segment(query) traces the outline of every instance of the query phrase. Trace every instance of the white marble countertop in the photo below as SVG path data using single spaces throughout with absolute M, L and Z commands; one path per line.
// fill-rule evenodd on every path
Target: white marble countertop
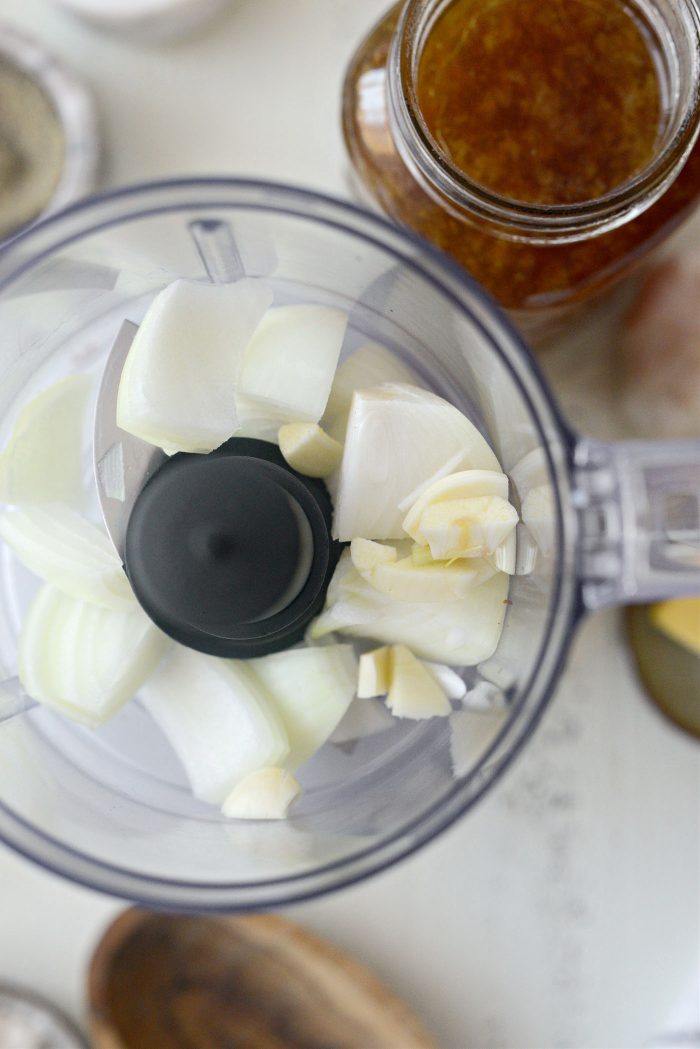
M 641 696 L 621 636 L 619 614 L 605 611 L 583 624 L 550 711 L 525 755 L 474 813 L 416 857 L 362 885 L 292 909 L 289 915 L 354 952 L 411 1002 L 447 1049 L 642 1049 L 669 1022 L 677 1000 L 689 997 L 700 954 L 699 885 L 700 863 L 700 749 L 665 722 Z M 357 40 L 384 8 L 388 0 L 233 0 L 231 13 L 208 32 L 169 49 L 153 50 L 100 34 L 63 15 L 47 0 L 3 0 L 1 18 L 39 35 L 92 86 L 99 108 L 105 152 L 102 185 L 189 173 L 264 175 L 347 196 L 346 168 L 338 120 L 341 73 Z M 81 1020 L 86 962 L 104 926 L 125 904 L 63 883 L 0 848 L 0 977 L 33 986 Z M 599 437 L 617 435 L 609 388 L 605 322 L 551 351 L 544 364 L 572 421 Z M 679 1022 L 700 1024 L 687 1007 Z

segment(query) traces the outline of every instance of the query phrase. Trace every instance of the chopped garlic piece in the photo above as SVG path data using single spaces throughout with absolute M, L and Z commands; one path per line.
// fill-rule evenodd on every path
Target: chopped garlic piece
M 357 696 L 361 699 L 367 699 L 386 694 L 390 688 L 391 668 L 390 647 L 384 646 L 361 655 L 359 661 Z
M 505 500 L 499 497 L 482 496 L 462 499 L 443 501 L 427 506 L 420 518 L 419 529 L 435 560 L 482 557 L 493 553 L 515 528 L 518 521 L 517 511 Z
M 298 782 L 287 770 L 277 767 L 264 767 L 250 773 L 238 782 L 222 804 L 222 813 L 229 818 L 267 820 L 284 819 L 291 804 L 301 793 L 301 788 Z
M 442 689 L 426 666 L 404 645 L 394 645 L 391 650 L 391 680 L 387 700 L 387 705 L 395 717 L 422 720 L 436 716 L 448 716 L 452 710 L 450 703 Z
M 368 571 L 360 573 L 373 587 L 396 601 L 419 602 L 453 602 L 465 597 L 467 593 L 493 576 L 496 570 L 484 560 L 480 558 L 463 559 L 450 564 L 443 561 L 416 566 L 410 556 L 392 563 L 380 563 Z
M 280 450 L 289 465 L 298 472 L 308 477 L 323 478 L 332 473 L 338 466 L 342 457 L 342 445 L 323 431 L 317 423 L 289 423 L 279 428 L 278 439 Z
M 446 501 L 492 496 L 506 500 L 508 496 L 508 479 L 505 474 L 491 470 L 464 470 L 438 479 L 423 490 L 403 520 L 403 530 L 419 544 L 426 545 L 426 541 L 420 530 L 420 522 L 423 514 L 429 506 Z
M 394 546 L 382 544 L 374 541 L 361 538 L 352 539 L 350 547 L 352 562 L 355 568 L 361 573 L 370 572 L 379 565 L 397 562 L 397 552 Z

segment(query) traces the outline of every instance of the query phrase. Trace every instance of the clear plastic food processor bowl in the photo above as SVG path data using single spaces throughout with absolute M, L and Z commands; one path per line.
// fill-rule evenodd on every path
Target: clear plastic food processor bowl
M 232 822 L 193 798 L 172 750 L 136 700 L 96 732 L 80 726 L 43 707 L 0 722 L 0 837 L 12 848 L 55 872 L 100 890 L 168 909 L 229 910 L 278 905 L 345 885 L 393 863 L 427 842 L 470 808 L 489 789 L 533 732 L 559 674 L 575 622 L 586 607 L 698 591 L 698 449 L 696 445 L 601 444 L 573 436 L 561 420 L 528 350 L 481 289 L 459 268 L 426 243 L 350 205 L 288 187 L 230 180 L 198 180 L 141 186 L 90 201 L 44 222 L 10 244 L 0 256 L 0 447 L 6 442 L 19 409 L 53 381 L 80 371 L 94 376 L 96 388 L 110 348 L 124 320 L 139 323 L 153 296 L 175 278 L 223 280 L 242 274 L 264 277 L 280 299 L 341 306 L 350 316 L 344 354 L 369 341 L 379 342 L 411 365 L 425 386 L 451 401 L 481 428 L 511 479 L 511 498 L 519 508 L 537 488 L 532 530 L 519 526 L 518 572 L 512 579 L 502 639 L 492 660 L 465 672 L 470 686 L 484 679 L 499 689 L 507 705 L 492 734 L 454 765 L 450 718 L 416 722 L 392 720 L 375 734 L 328 745 L 298 774 L 305 791 L 286 822 Z M 0 555 L 0 680 L 15 678 L 18 630 L 36 583 L 4 547 Z M 86 434 L 85 475 L 93 486 L 91 449 Z

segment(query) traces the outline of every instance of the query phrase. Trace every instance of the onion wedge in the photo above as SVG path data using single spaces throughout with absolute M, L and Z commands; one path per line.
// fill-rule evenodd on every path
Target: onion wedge
M 484 438 L 468 418 L 447 401 L 419 387 L 401 384 L 387 384 L 354 394 L 347 427 L 343 457 L 339 472 L 333 534 L 343 542 L 358 537 L 378 540 L 404 537 L 404 515 L 399 506 L 409 493 L 439 470 L 444 463 L 458 452 L 464 451 L 471 468 L 501 472 L 499 463 Z
M 170 643 L 136 604 L 128 611 L 118 611 L 75 600 L 49 584 L 45 584 L 36 597 L 24 621 L 19 639 L 18 662 L 20 681 L 31 697 L 88 726 L 95 727 L 113 715 L 133 696 L 157 666 Z
M 272 301 L 272 291 L 260 282 L 248 278 L 231 284 L 214 285 L 179 279 L 169 285 L 154 298 L 134 339 L 123 369 L 117 403 L 117 423 L 124 430 L 169 452 L 180 451 L 203 453 L 212 451 L 233 435 L 238 426 L 236 393 L 246 348 Z
M 267 697 L 270 705 L 284 726 L 289 742 L 289 754 L 284 763 L 288 770 L 293 771 L 309 759 L 326 741 L 342 719 L 355 695 L 357 676 L 357 662 L 352 646 L 339 644 L 326 646 L 294 649 L 249 661 L 250 672 Z
M 245 663 L 206 656 L 180 646 L 174 646 L 153 677 L 145 684 L 140 694 L 141 702 L 162 730 L 179 757 L 196 798 L 220 806 L 245 776 L 261 768 L 283 764 L 289 752 L 289 746 L 283 725 Z
M 321 306 L 304 304 L 279 307 L 266 313 L 246 349 L 240 380 L 239 412 L 241 425 L 249 436 L 254 436 L 255 427 L 266 432 L 266 426 L 276 425 L 277 430 L 285 422 L 318 422 L 325 411 L 347 326 L 347 316 L 343 311 Z

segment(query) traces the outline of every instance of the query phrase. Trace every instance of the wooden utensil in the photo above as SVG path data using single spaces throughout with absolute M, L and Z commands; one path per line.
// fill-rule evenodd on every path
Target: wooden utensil
M 89 976 L 90 1029 L 95 1049 L 439 1049 L 409 1007 L 387 989 L 369 970 L 347 955 L 288 920 L 276 916 L 214 917 L 167 916 L 129 909 L 107 931 L 93 956 Z

